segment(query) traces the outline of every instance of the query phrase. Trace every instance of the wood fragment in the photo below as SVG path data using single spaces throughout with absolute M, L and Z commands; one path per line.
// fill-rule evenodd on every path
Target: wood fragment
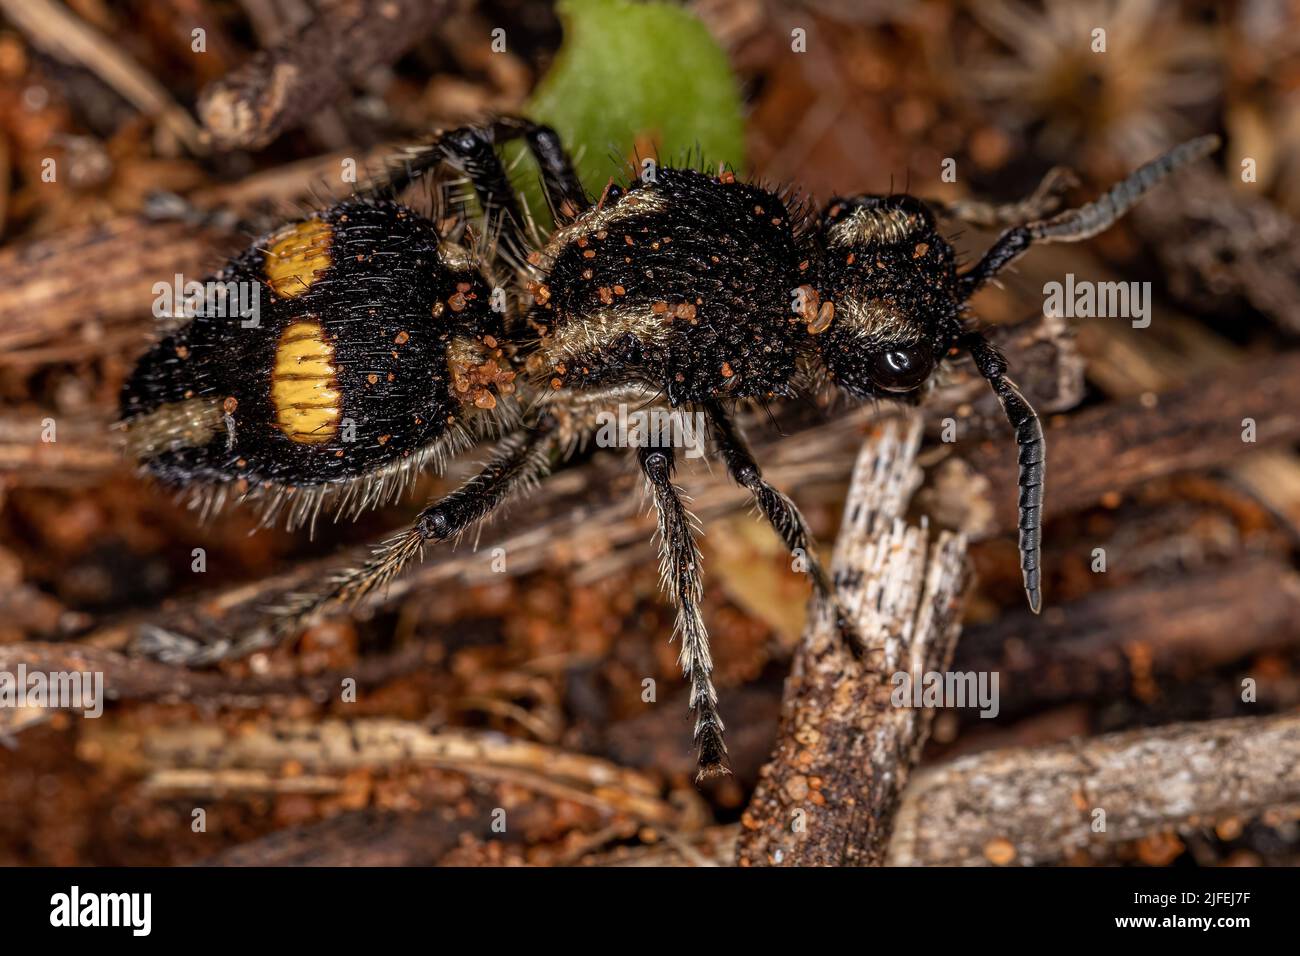
M 481 796 L 465 800 L 464 805 L 417 813 L 400 813 L 370 808 L 349 812 L 308 826 L 289 828 L 231 848 L 203 862 L 209 866 L 435 866 L 467 836 L 485 839 L 490 835 L 492 802 Z
M 1230 179 L 1206 168 L 1189 168 L 1134 209 L 1133 224 L 1145 243 L 1156 250 L 1173 294 L 1196 309 L 1229 309 L 1242 299 L 1292 335 L 1300 331 L 1300 224 L 1270 199 L 1247 190 L 1233 188 Z
M 1225 466 L 1266 448 L 1300 440 L 1300 353 L 1283 353 L 1155 397 L 1155 402 L 1140 397 L 1085 409 L 1046 429 L 1050 470 L 1045 505 L 1046 518 L 1093 505 L 1109 493 L 1122 494 L 1156 477 Z M 961 527 L 974 538 L 1016 527 L 1016 497 L 1005 492 L 1016 487 L 1016 460 L 1001 443 L 985 442 L 962 453 L 967 468 L 982 479 L 970 517 L 987 519 Z M 1242 440 L 1247 418 L 1254 423 L 1254 441 Z
M 0 410 L 0 473 L 13 485 L 70 486 L 94 483 L 105 475 L 120 470 L 123 464 L 122 450 L 116 444 L 110 421 L 102 418 L 66 418 L 48 410 L 34 409 L 28 411 Z M 46 441 L 41 438 L 47 423 L 53 424 L 55 441 Z
M 233 242 L 217 234 L 178 222 L 155 222 L 135 217 L 121 217 L 103 224 L 71 228 L 60 235 L 0 248 L 0 274 L 6 278 L 0 286 L 0 360 L 9 365 L 19 360 L 23 349 L 83 342 L 93 351 L 95 342 L 116 323 L 125 323 L 142 345 L 149 339 L 152 306 L 158 294 L 152 290 L 156 282 L 172 283 L 176 273 L 192 279 L 214 273 L 224 251 L 233 251 Z
M 1113 397 L 1135 397 L 1149 391 L 1166 392 L 1190 382 L 1212 378 L 1252 360 L 1249 353 L 1190 319 L 1172 316 L 1150 329 L 1135 329 L 1126 324 L 1106 323 L 1090 325 L 1080 336 L 1083 346 L 1089 350 L 1088 375 Z M 1300 542 L 1300 456 L 1288 447 L 1260 450 L 1229 465 L 1229 479 L 1263 504 L 1283 523 L 1295 541 Z
M 273 712 L 276 699 L 306 698 L 321 703 L 336 696 L 343 677 L 354 679 L 358 689 L 374 687 L 428 665 L 428 646 L 412 645 L 389 654 L 362 659 L 345 674 L 327 673 L 305 677 L 266 677 L 255 674 L 239 677 L 212 671 L 198 671 L 156 662 L 129 658 L 119 652 L 86 644 L 25 641 L 0 645 L 0 672 L 16 673 L 21 664 L 30 672 L 87 672 L 103 674 L 104 696 L 110 701 L 155 701 L 237 709 L 262 708 Z M 17 710 L 0 710 L 0 733 L 16 733 L 31 722 Z
M 1222 815 L 1251 815 L 1300 800 L 1300 716 L 1245 718 L 1147 728 L 1033 749 L 1016 748 L 981 753 L 918 772 L 904 795 L 887 861 L 892 865 L 1038 865 L 1062 862 L 1077 852 L 1182 827 L 1211 825 Z M 1095 830 L 1096 810 L 1104 811 L 1104 830 Z
M 308 122 L 343 93 L 350 82 L 362 82 L 373 69 L 393 63 L 459 6 L 456 0 L 351 0 L 325 8 L 316 18 L 274 48 L 260 52 L 247 63 L 205 89 L 199 99 L 198 112 L 217 149 L 261 149 L 285 131 Z
M 183 724 L 151 729 L 147 736 L 97 722 L 86 722 L 82 734 L 100 760 L 117 768 L 144 773 L 181 770 L 235 770 L 278 771 L 290 763 L 313 775 L 340 774 L 364 768 L 437 767 L 481 779 L 504 781 L 610 813 L 622 813 L 654 825 L 689 826 L 694 810 L 671 805 L 659 797 L 659 785 L 653 778 L 595 758 L 494 733 L 462 730 L 434 731 L 413 722 L 384 718 L 363 718 L 349 721 L 330 719 L 317 722 L 285 719 L 232 734 L 213 724 Z M 207 775 L 185 777 L 170 773 L 162 779 L 172 788 L 185 779 L 208 786 L 220 779 Z
M 0 0 L 0 8 L 11 23 L 23 31 L 37 47 L 64 61 L 87 68 L 143 113 L 158 121 L 181 141 L 191 153 L 202 155 L 207 152 L 199 127 L 189 113 L 176 102 L 162 85 L 139 66 L 117 44 L 55 0 Z
M 922 475 L 915 461 L 920 439 L 920 419 L 886 420 L 861 448 L 832 565 L 839 593 L 868 650 L 858 660 L 827 616 L 813 613 L 787 682 L 777 746 L 743 817 L 736 855 L 740 865 L 877 865 L 883 862 L 897 802 L 928 733 L 930 711 L 892 705 L 892 675 L 905 669 L 915 675 L 948 669 L 960 625 L 961 598 L 965 582 L 965 538 L 945 532 L 930 541 L 927 526 L 907 526 L 901 518 Z
M 1010 715 L 1035 707 L 1077 699 L 1115 698 L 1139 691 L 1162 679 L 1172 682 L 1265 652 L 1298 646 L 1295 622 L 1300 620 L 1300 578 L 1287 561 L 1275 556 L 1246 557 L 1228 566 L 1214 566 L 1173 576 L 1151 576 L 1128 586 L 1102 589 L 1038 616 L 1020 608 L 1009 611 L 990 623 L 967 626 L 955 658 L 958 671 L 998 672 L 1001 715 Z

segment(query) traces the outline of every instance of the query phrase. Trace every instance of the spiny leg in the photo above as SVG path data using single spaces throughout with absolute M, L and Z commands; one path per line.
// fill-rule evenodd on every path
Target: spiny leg
M 498 143 L 520 135 L 525 137 L 527 144 L 541 172 L 544 191 L 557 223 L 562 224 L 573 220 L 591 205 L 573 164 L 558 134 L 551 128 L 521 117 L 511 117 L 498 120 L 493 126 Z
M 835 595 L 834 588 L 817 555 L 811 534 L 798 508 L 790 498 L 763 479 L 760 468 L 733 416 L 719 402 L 707 402 L 703 408 L 712 428 L 716 443 L 733 480 L 750 491 L 763 514 L 790 552 L 802 554 L 807 562 L 818 600 L 831 611 L 839 631 L 852 651 L 860 655 L 863 649 L 861 640 Z
M 422 176 L 444 163 L 465 176 L 473 187 L 489 223 L 498 231 L 499 241 L 510 254 L 521 261 L 526 257 L 529 248 L 523 233 L 524 219 L 504 167 L 496 153 L 494 131 L 491 127 L 466 126 L 442 133 L 430 141 L 415 147 L 401 158 L 391 163 L 386 173 L 357 192 L 360 196 L 395 198 Z
M 571 219 L 590 205 L 568 155 L 554 129 L 525 119 L 510 117 L 482 126 L 468 126 L 442 133 L 429 143 L 421 145 L 392 165 L 385 175 L 362 191 L 363 195 L 395 197 L 428 171 L 443 163 L 463 173 L 469 180 L 488 219 L 499 229 L 500 241 L 511 255 L 521 262 L 527 257 L 529 246 L 524 237 L 525 220 L 505 169 L 495 147 L 523 136 L 539 166 L 547 199 L 558 218 Z
M 298 596 L 286 607 L 277 608 L 276 634 L 281 638 L 299 630 L 316 614 L 334 603 L 353 603 L 380 588 L 397 576 L 421 553 L 426 544 L 452 538 L 486 518 L 494 510 L 512 496 L 528 490 L 549 473 L 559 444 L 558 427 L 554 419 L 547 415 L 530 427 L 503 438 L 486 466 L 456 490 L 426 507 L 409 529 L 385 541 L 365 563 L 334 578 L 319 592 Z
M 651 487 L 657 512 L 661 551 L 661 577 L 677 608 L 676 636 L 681 640 L 679 663 L 690 685 L 690 706 L 696 717 L 694 737 L 698 752 L 699 778 L 729 772 L 724 763 L 726 752 L 723 723 L 717 709 L 717 696 L 711 677 L 713 667 L 707 634 L 700 610 L 702 596 L 701 557 L 690 527 L 690 517 L 672 480 L 675 456 L 673 449 L 665 447 L 643 447 L 637 452 L 640 466 Z
M 964 199 L 948 202 L 926 200 L 941 216 L 959 221 L 980 228 L 1005 227 L 1040 219 L 1052 213 L 1061 205 L 1061 194 L 1079 184 L 1077 175 L 1070 168 L 1058 166 L 1050 169 L 1030 196 L 1016 202 L 1000 204 L 980 200 Z
M 523 234 L 524 218 L 504 167 L 495 151 L 496 143 L 524 135 L 537 139 L 551 157 L 559 147 L 557 136 L 547 128 L 521 122 L 502 121 L 488 126 L 466 126 L 439 133 L 428 141 L 411 146 L 401 155 L 388 161 L 382 172 L 357 188 L 354 195 L 359 198 L 396 199 L 417 181 L 444 164 L 464 175 L 473 187 L 488 221 L 499 231 L 499 241 L 522 262 L 529 250 Z M 199 210 L 183 198 L 165 192 L 151 195 L 147 209 L 152 218 L 179 219 L 198 225 L 221 225 L 215 214 Z M 229 224 L 253 235 L 269 231 L 271 227 L 240 220 Z M 543 164 L 539 154 L 539 165 L 543 165 L 544 176 L 560 177 L 562 166 Z M 567 160 L 560 148 L 559 158 Z
M 1090 238 L 1110 227 L 1142 198 L 1145 193 L 1173 172 L 1213 152 L 1220 144 L 1219 136 L 1207 135 L 1185 142 L 1141 167 L 1098 199 L 1079 208 L 1068 210 L 1051 218 L 1012 228 L 1002 234 L 973 268 L 959 277 L 962 298 L 968 298 L 984 284 L 999 273 L 1035 243 L 1076 242 Z
M 981 374 L 990 384 L 997 395 L 1014 430 L 1019 451 L 1019 515 L 1018 519 L 1019 545 L 1024 586 L 1030 609 L 1037 614 L 1041 608 L 1041 521 L 1044 490 L 1046 449 L 1042 427 L 1037 414 L 1014 383 L 1006 377 L 1007 363 L 1002 354 L 979 333 L 971 332 L 962 337 L 961 345 L 968 350 Z

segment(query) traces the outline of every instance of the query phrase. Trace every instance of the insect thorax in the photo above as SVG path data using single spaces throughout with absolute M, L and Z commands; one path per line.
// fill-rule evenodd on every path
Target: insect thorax
M 543 387 L 584 390 L 624 382 L 642 382 L 662 391 L 674 405 L 719 396 L 762 396 L 784 390 L 794 372 L 798 345 L 806 335 L 801 318 L 792 311 L 792 294 L 810 263 L 790 207 L 778 194 L 738 181 L 728 172 L 717 178 L 695 170 L 662 168 L 651 183 L 639 182 L 559 229 L 538 258 L 544 278 L 532 285 L 534 303 L 529 320 L 542 331 L 542 340 L 528 367 Z

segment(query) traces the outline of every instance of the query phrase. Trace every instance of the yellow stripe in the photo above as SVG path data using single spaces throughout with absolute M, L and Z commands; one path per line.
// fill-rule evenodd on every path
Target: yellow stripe
M 320 219 L 310 219 L 294 225 L 281 232 L 266 251 L 264 270 L 267 283 L 277 296 L 292 298 L 302 294 L 331 266 L 332 227 Z
M 309 444 L 327 442 L 337 433 L 341 416 L 341 392 L 338 388 L 333 363 L 333 346 L 325 339 L 323 328 L 317 320 L 308 319 L 296 322 L 282 332 L 277 347 L 271 386 L 271 401 L 276 413 L 278 426 L 292 441 Z

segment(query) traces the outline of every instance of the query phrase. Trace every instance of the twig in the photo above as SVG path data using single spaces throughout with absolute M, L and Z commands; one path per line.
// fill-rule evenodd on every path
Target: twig
M 129 658 L 113 650 L 83 644 L 26 641 L 0 645 L 0 672 L 16 672 L 20 664 L 30 672 L 87 672 L 103 674 L 105 696 L 110 700 L 143 700 L 169 703 L 180 702 L 237 708 L 266 707 L 270 697 L 305 697 L 319 701 L 337 696 L 342 678 L 355 679 L 358 689 L 379 685 L 428 665 L 428 646 L 415 644 L 386 655 L 364 658 L 347 671 L 300 677 L 273 677 L 251 674 L 237 677 L 214 671 L 196 671 L 159 663 Z
M 10 478 L 12 484 L 36 484 L 47 486 L 92 483 L 122 467 L 122 451 L 114 445 L 110 421 L 96 418 L 67 419 L 46 410 L 34 409 L 26 412 L 9 410 L 0 411 L 0 474 Z M 54 424 L 53 441 L 42 441 L 47 421 Z
M 1134 210 L 1134 226 L 1145 241 L 1156 248 L 1174 296 L 1199 308 L 1217 308 L 1234 299 L 1243 299 L 1268 317 L 1280 328 L 1294 335 L 1300 327 L 1300 224 L 1267 198 L 1232 188 L 1227 178 L 1205 169 L 1190 169 Z
M 273 48 L 260 53 L 244 65 L 202 91 L 197 110 L 215 145 L 222 149 L 258 149 L 272 142 L 280 133 L 308 121 L 340 95 L 350 82 L 361 82 L 372 69 L 393 63 L 455 9 L 458 0 L 351 0 L 347 3 L 331 5 L 302 29 Z
M 172 283 L 175 273 L 190 279 L 208 275 L 219 262 L 220 237 L 180 222 L 151 222 L 133 217 L 121 217 L 104 224 L 70 229 L 57 236 L 0 249 L 0 272 L 6 280 L 0 286 L 0 354 L 7 363 L 14 360 L 13 352 L 25 348 L 68 344 L 68 340 L 84 339 L 92 352 L 94 339 L 112 322 L 130 322 L 142 345 L 146 340 L 151 307 L 157 296 L 152 287 L 158 282 Z
M 903 422 L 888 420 L 862 448 L 854 473 L 833 564 L 839 593 L 866 646 L 866 656 L 857 659 L 827 615 L 813 613 L 787 683 L 778 742 L 743 818 L 736 856 L 741 865 L 866 865 L 882 863 L 898 798 L 928 733 L 930 711 L 891 705 L 891 675 L 905 669 L 919 680 L 924 672 L 947 671 L 960 625 L 961 596 L 964 585 L 965 538 L 944 532 L 931 543 L 926 526 L 907 526 L 901 518 L 922 474 L 914 461 L 920 440 L 920 421 L 912 416 Z
M 1123 493 L 1158 477 L 1233 464 L 1268 447 L 1300 439 L 1300 352 L 1282 354 L 1158 396 L 1155 402 L 1141 398 L 1113 402 L 1081 411 L 1046 430 L 1051 469 L 1045 511 L 1047 518 L 1094 504 L 1110 493 Z M 964 466 L 954 460 L 949 466 L 971 476 L 968 519 L 959 525 L 974 538 L 1016 527 L 1016 498 L 1005 491 L 1016 487 L 1016 461 L 1001 443 L 985 442 L 963 453 Z M 1243 440 L 1246 418 L 1254 423 L 1252 442 Z
M 453 806 L 423 813 L 396 813 L 373 809 L 353 811 L 308 826 L 286 829 L 225 851 L 203 863 L 210 866 L 435 866 L 467 836 L 483 839 L 490 837 L 492 803 L 479 795 Z
M 1017 608 L 986 625 L 967 626 L 955 658 L 958 671 L 998 672 L 1001 714 L 1008 714 L 1048 703 L 1148 693 L 1160 679 L 1184 678 L 1266 651 L 1298 645 L 1295 622 L 1300 619 L 1300 579 L 1288 562 L 1276 557 L 1246 557 L 1228 566 L 1216 566 L 1174 577 L 1154 577 L 1129 586 L 1097 591 L 1038 617 Z
M 659 785 L 649 777 L 595 758 L 492 733 L 455 730 L 434 731 L 410 722 L 382 717 L 347 721 L 332 719 L 319 722 L 284 720 L 233 735 L 211 724 L 185 724 L 152 729 L 145 736 L 88 721 L 81 732 L 105 762 L 136 771 L 215 770 L 279 771 L 290 761 L 312 775 L 340 774 L 361 768 L 433 767 L 460 772 L 480 779 L 503 781 L 610 813 L 623 813 L 651 824 L 681 826 L 689 824 L 689 815 L 659 798 Z M 173 788 L 184 778 L 171 773 L 163 779 Z M 214 777 L 192 778 L 211 783 Z
M 938 865 L 1041 864 L 1058 862 L 1085 848 L 1136 839 L 1161 830 L 1214 824 L 1216 816 L 1252 814 L 1300 800 L 1300 716 L 1246 718 L 1148 728 L 1040 748 L 998 750 L 964 758 L 918 773 L 903 798 L 887 860 L 892 865 Z

